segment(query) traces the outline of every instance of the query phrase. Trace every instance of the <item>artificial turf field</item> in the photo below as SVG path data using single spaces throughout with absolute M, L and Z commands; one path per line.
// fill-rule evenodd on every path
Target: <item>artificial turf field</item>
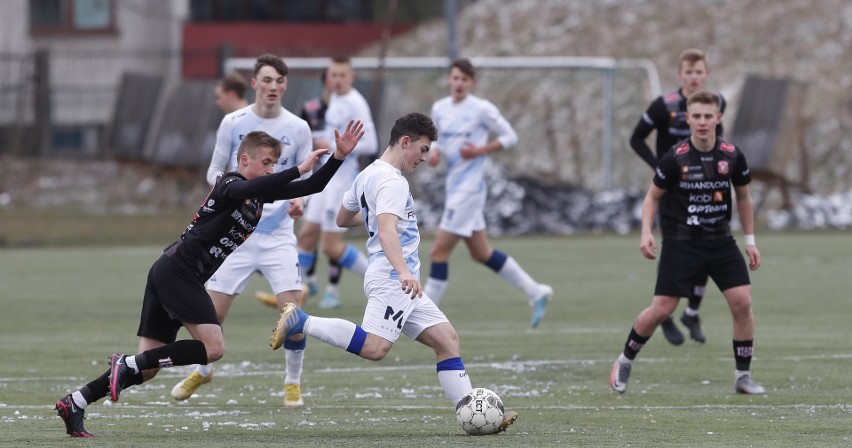
M 253 292 L 265 286 L 262 278 L 255 277 L 244 295 L 237 299 L 225 324 L 226 356 L 216 364 L 215 378 L 187 402 L 173 402 L 168 391 L 190 368 L 164 369 L 155 380 L 124 392 L 118 404 L 103 400 L 86 409 L 86 426 L 97 438 L 72 441 L 52 408 L 54 401 L 104 372 L 110 352 L 136 353 L 136 331 L 147 270 L 165 246 L 2 249 L 0 262 L 0 446 L 64 446 L 80 443 L 89 446 L 391 446 L 852 446 L 852 299 L 852 239 L 847 231 L 826 233 L 764 233 L 757 235 L 764 266 L 752 275 L 756 329 L 753 377 L 769 390 L 765 396 L 745 396 L 734 394 L 730 315 L 720 292 L 710 285 L 701 313 L 708 343 L 687 342 L 678 348 L 667 344 L 659 330 L 638 357 L 626 395 L 610 391 L 608 379 L 612 363 L 622 348 L 633 319 L 650 301 L 657 264 L 640 256 L 637 235 L 496 238 L 493 245 L 514 256 L 539 281 L 552 284 L 557 293 L 540 328 L 531 330 L 525 299 L 486 268 L 471 261 L 463 247 L 457 249 L 450 263 L 450 287 L 441 305 L 460 335 L 465 365 L 474 385 L 494 389 L 521 417 L 505 434 L 477 437 L 464 435 L 436 378 L 434 356 L 429 349 L 403 337 L 382 362 L 369 362 L 313 339 L 308 341 L 302 384 L 306 405 L 296 409 L 282 408 L 283 353 L 270 351 L 267 340 L 277 313 L 253 300 Z M 342 283 L 343 308 L 332 311 L 318 310 L 315 296 L 304 306 L 307 312 L 361 321 L 364 301 L 360 278 L 345 272 Z M 421 258 L 426 260 L 431 240 L 423 240 Z

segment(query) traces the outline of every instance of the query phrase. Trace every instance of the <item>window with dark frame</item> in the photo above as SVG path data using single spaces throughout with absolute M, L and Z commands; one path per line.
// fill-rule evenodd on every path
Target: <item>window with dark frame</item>
M 115 31 L 115 0 L 29 0 L 30 30 L 32 34 L 72 34 L 111 33 Z

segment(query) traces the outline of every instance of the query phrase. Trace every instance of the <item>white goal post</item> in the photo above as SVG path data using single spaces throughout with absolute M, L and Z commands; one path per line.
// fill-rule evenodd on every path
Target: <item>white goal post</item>
M 599 71 L 602 79 L 601 133 L 600 138 L 602 187 L 607 190 L 612 186 L 613 168 L 614 86 L 615 72 L 622 70 L 640 70 L 646 74 L 650 97 L 655 98 L 661 94 L 660 80 L 656 65 L 648 59 L 621 59 L 602 57 L 553 56 L 555 57 L 473 57 L 469 59 L 477 69 L 496 70 L 527 69 L 582 69 Z M 447 57 L 388 57 L 383 59 L 376 57 L 353 57 L 351 61 L 354 69 L 385 70 L 389 72 L 401 70 L 432 69 L 446 70 L 452 61 Z M 293 58 L 285 57 L 286 65 L 292 70 L 320 70 L 328 66 L 330 57 Z M 223 72 L 237 71 L 252 72 L 255 62 L 255 58 L 229 58 L 223 61 Z

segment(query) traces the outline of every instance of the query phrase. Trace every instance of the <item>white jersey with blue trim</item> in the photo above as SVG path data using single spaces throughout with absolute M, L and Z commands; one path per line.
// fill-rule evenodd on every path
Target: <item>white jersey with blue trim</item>
M 484 171 L 488 158 L 484 155 L 466 160 L 461 157 L 460 150 L 467 143 L 477 146 L 484 146 L 488 141 L 489 133 L 494 133 L 505 150 L 518 142 L 517 134 L 493 103 L 469 93 L 462 101 L 454 102 L 451 96 L 436 101 L 432 106 L 431 115 L 438 131 L 438 141 L 432 143 L 432 150 L 439 150 L 447 162 L 446 185 L 447 192 L 477 192 L 485 189 Z
M 208 182 L 214 183 L 219 173 L 237 169 L 237 151 L 244 136 L 253 131 L 263 131 L 278 139 L 282 144 L 282 152 L 273 170 L 276 173 L 295 166 L 305 160 L 312 150 L 312 137 L 308 123 L 282 107 L 278 116 L 274 118 L 264 118 L 257 116 L 250 105 L 226 115 L 223 119 L 217 132 L 216 144 L 207 175 Z M 289 200 L 264 204 L 262 217 L 255 231 L 262 233 L 291 236 L 295 238 L 293 228 L 293 220 L 288 216 Z M 310 176 L 306 174 L 302 178 Z
M 364 277 L 374 277 L 399 279 L 399 275 L 392 266 L 384 253 L 379 238 L 377 216 L 388 212 L 398 217 L 396 228 L 405 262 L 410 273 L 419 279 L 420 273 L 420 260 L 418 251 L 420 238 L 414 207 L 414 202 L 410 192 L 408 182 L 400 170 L 381 160 L 376 160 L 358 175 L 352 186 L 344 195 L 342 207 L 354 212 L 360 210 L 369 236 L 366 245 L 370 263 Z
M 356 156 L 377 154 L 378 143 L 375 125 L 367 101 L 356 89 L 352 88 L 348 93 L 341 95 L 334 93 L 330 95 L 328 108 L 325 115 L 327 136 L 330 142 L 332 153 L 336 150 L 336 143 L 334 139 L 334 129 L 342 134 L 350 120 L 360 120 L 363 124 L 364 135 L 356 146 L 353 152 Z M 340 184 L 347 188 L 351 185 L 360 170 L 358 157 L 346 157 L 343 164 L 332 179 L 330 184 Z

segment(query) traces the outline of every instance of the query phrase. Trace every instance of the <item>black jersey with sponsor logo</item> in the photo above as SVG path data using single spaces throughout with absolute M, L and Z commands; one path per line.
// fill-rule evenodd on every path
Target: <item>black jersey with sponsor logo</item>
M 323 100 L 322 97 L 310 99 L 304 103 L 301 114 L 301 118 L 307 122 L 312 131 L 320 131 L 325 129 L 325 113 L 328 107 L 328 103 Z
M 309 179 L 293 181 L 299 177 L 298 166 L 278 173 L 249 180 L 235 172 L 226 173 L 216 183 L 193 219 L 178 240 L 165 249 L 165 254 L 186 270 L 196 275 L 199 280 L 206 282 L 230 254 L 251 235 L 261 217 L 263 203 L 306 196 L 321 191 L 343 162 L 331 156 L 328 161 Z
M 682 88 L 662 95 L 652 102 L 636 126 L 630 139 L 630 144 L 634 151 L 653 168 L 668 150 L 690 136 L 690 130 L 686 120 L 687 108 L 687 99 L 682 92 Z M 656 130 L 656 158 L 651 151 L 645 140 L 652 130 Z M 725 98 L 717 92 L 720 99 L 720 112 L 724 113 L 726 106 Z M 716 128 L 717 138 L 722 137 L 723 127 L 721 123 Z
M 661 197 L 660 212 L 660 226 L 664 238 L 681 239 L 710 239 L 731 238 L 730 221 L 732 213 L 732 204 L 731 187 L 747 185 L 751 180 L 749 169 L 744 154 L 734 145 L 718 139 L 713 149 L 708 152 L 700 152 L 688 139 L 664 155 L 660 161 L 653 180 L 654 184 L 667 192 Z

